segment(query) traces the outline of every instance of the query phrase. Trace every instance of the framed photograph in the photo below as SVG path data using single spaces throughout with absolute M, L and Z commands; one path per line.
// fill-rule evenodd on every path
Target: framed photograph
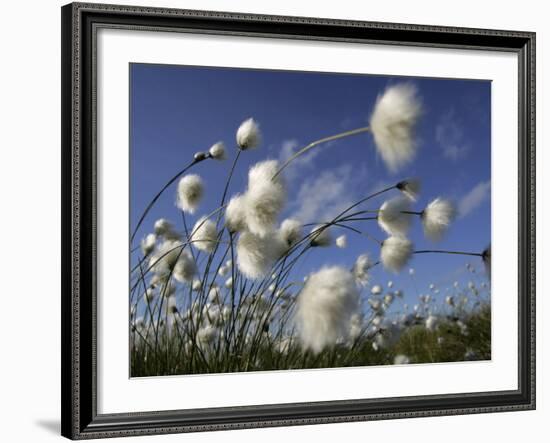
M 74 3 L 62 7 L 62 435 L 72 439 L 94 438 L 535 409 L 535 34 L 524 32 Z

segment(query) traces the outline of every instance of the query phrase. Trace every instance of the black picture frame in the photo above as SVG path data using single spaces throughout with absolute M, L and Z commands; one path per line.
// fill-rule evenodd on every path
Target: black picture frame
M 73 3 L 62 7 L 62 70 L 62 408 L 62 435 L 72 439 L 95 438 L 277 426 L 522 410 L 535 409 L 535 33 L 525 32 L 293 17 L 272 16 L 81 3 Z M 519 346 L 518 390 L 508 391 L 436 395 L 400 398 L 366 399 L 305 403 L 108 414 L 97 414 L 96 357 L 96 216 L 96 182 L 98 177 L 95 139 L 95 75 L 94 68 L 96 31 L 99 27 L 191 32 L 330 41 L 504 51 L 518 56 L 519 140 L 519 199 L 518 206 L 519 232 L 518 342 Z

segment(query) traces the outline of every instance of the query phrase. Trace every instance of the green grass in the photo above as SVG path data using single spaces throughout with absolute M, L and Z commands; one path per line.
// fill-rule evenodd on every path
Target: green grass
M 485 305 L 463 319 L 465 330 L 452 320 L 443 321 L 434 331 L 427 330 L 423 324 L 406 327 L 395 342 L 388 346 L 377 350 L 373 349 L 373 339 L 365 336 L 358 339 L 354 344 L 338 345 L 326 349 L 318 354 L 302 351 L 297 340 L 281 352 L 276 342 L 266 334 L 258 337 L 255 343 L 246 343 L 242 340 L 229 348 L 222 337 L 212 344 L 204 347 L 187 343 L 178 328 L 174 333 L 161 336 L 157 348 L 142 344 L 133 348 L 131 354 L 131 377 L 191 374 L 198 374 L 299 369 L 349 367 L 379 365 L 392 365 L 397 355 L 406 355 L 412 363 L 425 363 L 452 362 L 468 360 L 491 360 L 491 313 L 489 305 Z

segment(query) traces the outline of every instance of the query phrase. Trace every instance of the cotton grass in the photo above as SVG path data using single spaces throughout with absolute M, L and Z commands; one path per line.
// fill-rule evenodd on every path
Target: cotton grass
M 410 83 L 402 83 L 388 87 L 384 93 L 378 96 L 370 121 L 370 126 L 378 152 L 391 172 L 396 172 L 411 162 L 416 154 L 417 143 L 414 139 L 414 127 L 421 113 L 421 105 L 417 93 L 416 87 Z
M 359 305 L 359 293 L 356 287 L 353 275 L 342 267 L 335 266 L 324 268 L 311 275 L 304 287 L 298 296 L 297 301 L 296 320 L 299 330 L 300 343 L 304 349 L 311 349 L 314 353 L 318 353 L 326 347 L 334 345 L 338 339 L 348 337 L 351 318 L 357 312 Z

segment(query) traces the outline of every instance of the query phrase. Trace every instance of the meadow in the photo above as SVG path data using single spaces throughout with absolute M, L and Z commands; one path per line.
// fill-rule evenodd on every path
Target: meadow
M 371 134 L 379 157 L 387 169 L 397 176 L 402 168 L 415 160 L 418 144 L 415 138 L 415 126 L 422 115 L 422 101 L 412 83 L 397 83 L 380 92 L 371 115 L 370 125 L 325 136 L 295 150 L 285 161 L 266 158 L 249 167 L 246 189 L 234 190 L 231 183 L 241 157 L 261 147 L 262 139 L 259 123 L 250 117 L 236 129 L 236 149 L 228 150 L 222 141 L 194 154 L 187 165 L 155 192 L 134 225 L 131 237 L 132 266 L 130 273 L 130 372 L 132 377 L 276 370 L 487 360 L 491 358 L 490 246 L 480 244 L 477 250 L 459 250 L 443 248 L 446 232 L 457 219 L 455 202 L 435 194 L 424 208 L 415 207 L 421 191 L 422 178 L 402 177 L 365 195 L 328 220 L 281 219 L 290 192 L 286 176 L 288 166 L 324 144 L 362 134 Z M 414 269 L 408 267 L 412 257 L 423 254 L 462 257 L 468 283 L 456 282 L 443 287 L 432 283 L 411 297 L 389 280 L 375 282 L 371 271 L 381 266 L 389 275 L 408 273 L 414 278 Z M 216 210 L 200 214 L 205 192 L 204 180 L 193 168 L 209 162 L 222 162 L 227 165 L 224 186 Z M 365 252 L 357 256 L 352 267 L 328 264 L 301 276 L 299 265 L 317 251 L 333 248 L 335 256 L 357 240 L 365 243 Z M 161 198 L 175 199 L 180 217 L 177 221 L 160 218 L 151 224 L 148 215 Z M 413 224 L 420 224 L 430 247 L 418 249 L 407 236 Z M 150 233 L 138 239 L 137 233 L 142 226 L 150 227 Z M 383 203 L 375 208 L 372 202 L 383 197 Z

